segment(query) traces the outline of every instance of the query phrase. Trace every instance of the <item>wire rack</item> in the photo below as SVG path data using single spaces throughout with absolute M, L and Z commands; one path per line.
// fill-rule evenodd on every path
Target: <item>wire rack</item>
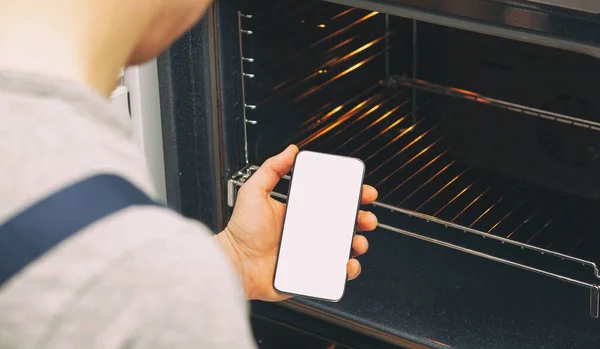
M 587 200 L 532 185 L 524 181 L 482 169 L 456 156 L 445 141 L 441 118 L 444 108 L 444 96 L 427 92 L 418 95 L 419 108 L 412 108 L 410 89 L 404 85 L 390 86 L 382 83 L 354 97 L 340 108 L 336 107 L 321 122 L 309 121 L 303 131 L 296 134 L 289 142 L 298 144 L 300 148 L 361 158 L 367 165 L 366 183 L 374 185 L 380 191 L 380 198 L 373 206 L 393 213 L 380 222 L 379 227 L 385 229 L 533 272 L 590 289 L 590 314 L 597 318 L 600 274 L 595 263 L 577 256 L 600 223 L 595 216 L 599 204 Z M 417 218 L 421 221 L 435 223 L 438 231 L 449 231 L 465 233 L 494 242 L 496 249 L 485 251 L 449 240 L 443 233 L 433 236 L 422 232 L 403 229 L 403 221 L 400 216 Z M 241 185 L 258 167 L 250 166 L 235 175 L 230 182 L 230 206 L 235 202 L 235 188 Z M 554 269 L 541 264 L 518 261 L 518 253 L 533 253 L 543 258 L 559 262 L 559 267 Z M 587 278 L 580 273 L 569 274 L 561 264 L 570 264 L 587 270 Z M 492 151 L 510 166 L 520 166 L 510 161 L 510 148 L 502 152 Z M 505 254 L 501 250 L 509 247 L 518 250 Z M 473 137 L 486 137 L 472 129 Z M 287 197 L 279 192 L 272 195 L 283 199 Z M 412 116 L 415 111 L 419 115 L 415 122 Z M 491 153 L 483 151 L 482 156 Z

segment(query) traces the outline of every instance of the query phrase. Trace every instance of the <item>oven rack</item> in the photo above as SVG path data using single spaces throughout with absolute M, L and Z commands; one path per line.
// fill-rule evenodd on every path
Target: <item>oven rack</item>
M 564 282 L 589 289 L 590 293 L 590 316 L 597 319 L 600 314 L 600 283 L 591 283 L 536 267 L 521 263 L 505 258 L 499 257 L 425 235 L 398 227 L 394 225 L 379 222 L 377 227 L 396 233 L 472 255 L 555 279 Z M 497 242 L 503 245 L 511 245 L 523 250 L 531 251 L 550 258 L 557 258 L 566 263 L 574 263 L 591 269 L 596 279 L 600 279 L 600 273 L 595 263 L 590 261 L 571 256 L 504 238 L 442 220 L 431 216 L 376 201 L 370 205 L 385 209 L 397 214 L 401 214 L 437 224 L 442 229 L 455 229 Z M 237 191 L 259 167 L 254 165 L 250 165 L 239 171 L 228 181 L 228 206 L 233 208 L 236 200 Z M 287 195 L 273 190 L 270 196 L 283 201 L 287 200 Z M 287 175 L 281 178 L 289 182 L 291 176 Z
M 358 157 L 367 163 L 367 180 L 385 194 L 380 198 L 384 203 L 439 217 L 462 226 L 478 228 L 504 237 L 549 249 L 559 245 L 568 254 L 576 250 L 600 223 L 594 219 L 593 209 L 600 209 L 594 202 L 577 200 L 544 189 L 534 188 L 523 180 L 512 179 L 483 170 L 453 153 L 445 139 L 447 135 L 440 131 L 441 126 L 440 115 L 444 111 L 443 98 L 452 98 L 426 92 L 417 96 L 418 107 L 412 105 L 410 92 L 405 85 L 398 86 L 382 84 L 374 89 L 370 88 L 325 115 L 310 117 L 310 123 L 302 124 L 294 136 L 286 141 L 305 149 Z M 503 148 L 482 150 L 475 159 L 475 163 L 485 157 L 494 157 L 508 169 L 517 168 L 523 164 L 511 157 L 520 145 L 514 142 Z M 562 175 L 563 165 L 545 175 L 554 178 L 563 187 L 569 186 L 575 179 Z M 579 222 L 561 223 L 563 213 L 569 206 L 578 207 Z M 473 127 L 466 135 L 477 143 L 486 137 L 484 133 Z M 509 110 L 514 114 L 532 108 L 516 105 Z M 557 220 L 542 221 L 543 217 L 559 216 Z M 569 234 L 572 230 L 583 231 L 580 235 Z M 538 110 L 538 115 L 545 115 L 546 111 Z M 463 93 L 464 99 L 469 100 L 469 94 Z M 418 118 L 412 117 L 418 112 Z M 337 110 L 337 115 L 330 115 Z
M 441 100 L 458 98 L 505 109 L 511 112 L 565 122 L 574 118 L 501 101 L 487 99 L 469 92 L 412 80 L 396 78 L 392 81 L 387 80 L 362 92 L 331 112 L 307 120 L 287 143 L 295 143 L 306 149 L 359 157 L 367 163 L 366 182 L 375 185 L 381 193 L 380 200 L 372 206 L 394 213 L 393 221 L 400 215 L 435 224 L 441 228 L 470 234 L 496 243 L 499 251 L 507 246 L 531 253 L 547 261 L 550 256 L 559 268 L 520 261 L 520 251 L 513 251 L 515 257 L 494 253 L 448 241 L 438 235 L 434 237 L 405 229 L 397 223 L 379 223 L 381 228 L 570 283 L 590 289 L 590 315 L 597 318 L 599 314 L 600 274 L 595 261 L 577 256 L 578 247 L 586 245 L 586 240 L 600 224 L 594 219 L 593 206 L 551 191 L 532 187 L 526 183 L 478 169 L 451 155 L 444 143 L 444 135 L 439 133 L 439 115 L 443 110 Z M 235 174 L 228 184 L 228 204 L 233 207 L 236 190 L 258 167 L 251 165 Z M 419 84 L 415 107 L 410 91 L 414 84 Z M 586 273 L 566 271 L 574 266 L 584 267 Z M 511 153 L 504 148 L 505 154 L 495 154 L 507 160 Z M 285 200 L 282 189 L 272 195 Z M 573 221 L 573 209 L 582 215 Z M 485 137 L 474 129 L 475 137 Z M 411 117 L 418 111 L 418 118 Z

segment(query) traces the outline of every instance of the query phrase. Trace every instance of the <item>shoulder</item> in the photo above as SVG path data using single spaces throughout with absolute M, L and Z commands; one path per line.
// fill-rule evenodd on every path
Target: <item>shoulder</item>
M 50 83 L 31 82 L 23 78 L 18 80 L 19 84 L 29 86 L 27 90 L 19 89 L 6 91 L 0 88 L 0 109 L 3 116 L 0 120 L 0 173 L 3 179 L 0 183 L 0 194 L 5 200 L 0 200 L 0 222 L 53 192 L 78 181 L 97 174 L 113 174 L 123 177 L 154 198 L 155 192 L 142 153 L 132 141 L 131 122 L 128 117 L 114 112 L 107 101 L 79 86 L 62 86 L 56 82 Z M 0 87 L 3 82 L 0 73 Z

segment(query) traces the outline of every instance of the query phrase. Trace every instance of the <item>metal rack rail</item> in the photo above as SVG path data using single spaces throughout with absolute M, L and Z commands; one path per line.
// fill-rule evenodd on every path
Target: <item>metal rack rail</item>
M 441 85 L 417 79 L 411 79 L 398 76 L 393 76 L 389 78 L 389 84 L 399 83 L 407 86 L 434 93 L 481 103 L 507 110 L 571 125 L 597 131 L 600 131 L 600 123 L 540 109 L 530 107 L 501 100 L 481 95 L 471 91 Z

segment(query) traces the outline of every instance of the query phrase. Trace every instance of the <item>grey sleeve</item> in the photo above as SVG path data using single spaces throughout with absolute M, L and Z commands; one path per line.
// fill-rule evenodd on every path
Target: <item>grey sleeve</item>
M 5 293 L 0 293 L 0 348 L 74 349 L 88 348 L 93 349 L 256 349 L 249 323 L 248 305 L 237 276 L 212 237 L 202 225 L 176 217 L 157 217 L 165 214 L 158 211 L 139 210 L 137 215 L 127 214 L 92 227 L 88 231 L 65 244 L 35 265 Z
M 135 302 L 138 306 L 127 311 L 134 317 L 149 308 L 153 309 L 146 322 L 139 322 L 137 328 L 128 335 L 126 348 L 137 349 L 186 349 L 190 348 L 230 349 L 254 349 L 255 346 L 249 324 L 248 304 L 242 292 L 237 278 L 232 269 L 214 243 L 213 239 L 202 233 L 186 231 L 181 238 L 166 242 L 156 242 L 145 247 L 137 257 L 126 264 L 133 269 L 125 273 L 134 276 L 136 272 L 152 270 L 153 279 L 139 284 L 145 289 L 138 289 Z

